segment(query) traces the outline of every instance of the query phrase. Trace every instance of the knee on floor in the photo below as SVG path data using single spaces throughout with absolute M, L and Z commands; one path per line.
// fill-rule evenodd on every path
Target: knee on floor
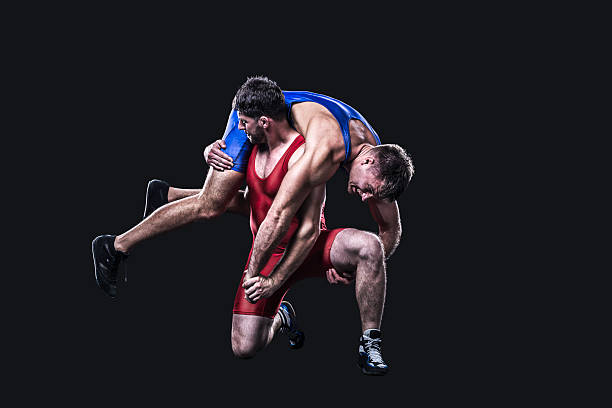
M 259 349 L 256 344 L 251 342 L 239 341 L 232 341 L 232 348 L 233 354 L 237 357 L 241 359 L 249 359 L 254 357 Z
M 249 359 L 255 357 L 256 354 L 256 350 L 252 348 L 232 347 L 233 353 L 237 358 L 244 359 Z

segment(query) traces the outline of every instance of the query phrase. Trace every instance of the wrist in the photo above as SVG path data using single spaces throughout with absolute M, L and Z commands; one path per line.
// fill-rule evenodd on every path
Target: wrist
M 267 279 L 270 286 L 271 287 L 275 289 L 276 289 L 279 284 L 278 279 L 278 275 L 274 273 L 276 272 L 274 270 L 270 272 L 270 274 L 265 278 Z
M 288 276 L 285 274 L 283 274 L 275 273 L 273 277 L 275 288 L 279 288 L 281 286 L 285 283 L 289 276 Z

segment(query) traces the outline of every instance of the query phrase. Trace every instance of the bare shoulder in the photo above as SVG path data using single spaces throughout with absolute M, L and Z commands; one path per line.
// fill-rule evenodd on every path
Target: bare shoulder
M 290 161 L 290 165 L 303 162 L 308 169 L 306 176 L 312 185 L 317 185 L 327 181 L 345 159 L 345 146 L 341 128 L 337 121 L 328 109 L 319 104 L 312 102 L 300 102 L 292 105 L 291 115 L 293 119 L 295 129 L 305 138 L 305 144 L 302 152 L 298 152 Z
M 326 107 L 314 102 L 302 102 L 293 105 L 291 113 L 296 129 L 303 135 L 309 148 L 314 144 L 318 148 L 324 148 L 333 150 L 342 153 L 344 150 L 344 142 L 341 129 L 336 119 Z
M 294 164 L 298 160 L 303 156 L 305 150 L 305 146 L 303 143 L 292 155 L 289 160 L 288 164 L 288 168 L 291 168 Z
M 294 122 L 308 142 L 309 135 L 312 131 L 320 128 L 324 128 L 329 131 L 337 131 L 340 136 L 341 134 L 341 130 L 337 121 L 330 111 L 326 107 L 314 102 L 304 102 L 293 105 L 291 112 Z
M 327 108 L 317 103 L 313 102 L 301 102 L 297 103 L 294 103 L 291 108 L 291 116 L 296 127 L 298 131 L 303 134 L 308 125 L 313 118 L 317 116 L 324 115 L 329 115 L 333 117 Z

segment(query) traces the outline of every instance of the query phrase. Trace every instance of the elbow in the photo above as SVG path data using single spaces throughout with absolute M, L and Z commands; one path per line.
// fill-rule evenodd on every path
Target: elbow
M 302 224 L 296 236 L 301 242 L 307 242 L 310 244 L 314 244 L 318 238 L 320 234 L 321 229 L 319 224 L 311 223 L 306 224 Z

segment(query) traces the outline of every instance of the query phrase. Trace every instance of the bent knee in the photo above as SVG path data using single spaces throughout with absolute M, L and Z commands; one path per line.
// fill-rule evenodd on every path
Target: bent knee
M 362 245 L 359 250 L 359 257 L 365 260 L 376 261 L 384 259 L 384 248 L 381 239 L 376 235 L 365 231 L 362 240 Z
M 207 220 L 212 219 L 218 217 L 223 214 L 224 210 L 223 206 L 218 204 L 211 200 L 203 197 L 198 197 L 198 208 L 197 213 L 198 219 L 203 220 Z
M 241 359 L 248 359 L 253 358 L 256 354 L 258 350 L 253 344 L 246 343 L 242 342 L 236 342 L 232 341 L 232 348 L 233 354 L 237 357 Z
M 220 216 L 223 212 L 221 211 L 216 210 L 212 209 L 203 209 L 198 212 L 198 219 L 203 220 L 208 220 L 213 219 Z

